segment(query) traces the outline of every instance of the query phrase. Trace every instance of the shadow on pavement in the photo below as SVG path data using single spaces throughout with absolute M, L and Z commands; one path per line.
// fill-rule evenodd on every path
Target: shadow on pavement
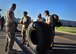
M 49 51 L 48 54 L 72 54 L 76 54 L 76 44 L 64 43 L 55 43 L 55 45 L 58 45 L 53 47 L 54 48 L 52 53 Z
M 54 43 L 55 46 L 52 48 L 54 48 L 52 53 L 51 52 L 50 50 L 47 54 L 72 54 L 76 54 L 76 44 L 70 43 Z M 16 36 L 19 37 L 21 37 L 20 32 L 16 32 Z M 17 54 L 25 54 L 21 51 L 17 51 Z M 65 35 L 63 34 L 55 34 L 59 36 L 60 35 Z
M 76 50 L 68 49 L 54 49 L 52 53 L 49 52 L 48 54 L 76 54 Z
M 62 45 L 67 45 L 76 46 L 76 44 L 70 43 L 55 43 L 53 44 Z
M 15 51 L 8 53 L 6 54 L 26 54 L 22 51 L 13 50 Z

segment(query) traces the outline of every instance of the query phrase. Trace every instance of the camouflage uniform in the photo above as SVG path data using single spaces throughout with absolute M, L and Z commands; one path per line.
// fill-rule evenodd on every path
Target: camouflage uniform
M 11 8 L 8 12 L 7 10 L 6 22 L 6 49 L 4 50 L 7 50 L 7 46 L 9 51 L 12 50 L 14 43 L 15 32 L 14 23 L 14 13 L 12 9 Z M 12 16 L 10 19 L 9 14 L 13 15 Z M 9 39 L 9 37 L 10 37 L 10 38 Z
M 31 18 L 28 16 L 24 16 L 22 19 L 22 30 L 21 34 L 23 39 L 23 43 L 25 43 L 26 39 L 25 40 L 26 34 L 25 36 L 26 32 L 26 31 L 31 21 Z

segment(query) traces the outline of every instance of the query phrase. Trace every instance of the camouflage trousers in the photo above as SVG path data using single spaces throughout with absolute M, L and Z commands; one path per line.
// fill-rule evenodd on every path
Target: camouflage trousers
M 15 34 L 15 28 L 13 27 L 6 27 L 6 38 L 5 42 L 6 40 L 5 50 L 8 50 L 9 51 L 13 49 L 14 42 Z
M 23 27 L 21 32 L 22 38 L 22 42 L 25 43 L 26 39 L 26 32 L 27 28 L 24 29 Z

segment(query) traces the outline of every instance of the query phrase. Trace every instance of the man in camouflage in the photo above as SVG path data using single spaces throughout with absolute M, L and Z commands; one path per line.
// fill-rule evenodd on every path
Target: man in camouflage
M 27 11 L 24 11 L 23 15 L 24 15 L 21 21 L 22 25 L 22 33 L 21 31 L 22 37 L 22 41 L 23 39 L 22 44 L 25 44 L 26 38 L 25 39 L 26 35 L 25 36 L 26 32 L 26 31 L 31 21 L 31 18 L 28 16 L 26 15 L 28 14 Z
M 12 7 L 10 8 L 10 10 L 7 11 L 7 15 L 6 15 L 6 46 L 5 46 L 5 51 L 7 51 L 7 48 L 8 48 L 8 52 L 12 52 L 13 51 L 13 45 L 14 45 L 15 29 L 14 27 L 15 24 L 14 24 L 14 18 L 16 17 L 14 16 L 14 12 L 16 8 L 16 4 L 15 3 L 12 4 Z M 10 40 L 9 39 L 10 39 Z M 8 40 L 9 40 L 9 41 Z

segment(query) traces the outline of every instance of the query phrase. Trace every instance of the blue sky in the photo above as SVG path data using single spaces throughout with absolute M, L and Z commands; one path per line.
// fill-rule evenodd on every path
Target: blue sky
M 32 19 L 37 19 L 37 14 L 40 13 L 41 13 L 44 18 L 45 16 L 44 15 L 44 11 L 47 10 L 51 11 L 50 12 L 50 14 L 54 14 L 54 13 L 58 15 L 59 15 L 60 19 L 69 20 L 71 20 L 76 21 L 76 0 L 0 0 L 0 8 L 2 8 L 2 11 L 0 12 L 2 15 L 6 15 L 6 10 L 8 10 L 11 6 L 12 3 L 16 3 L 17 5 L 17 7 L 15 11 L 15 16 L 18 18 L 22 18 L 23 16 L 23 11 L 27 11 L 28 13 L 28 15 L 30 15 Z

